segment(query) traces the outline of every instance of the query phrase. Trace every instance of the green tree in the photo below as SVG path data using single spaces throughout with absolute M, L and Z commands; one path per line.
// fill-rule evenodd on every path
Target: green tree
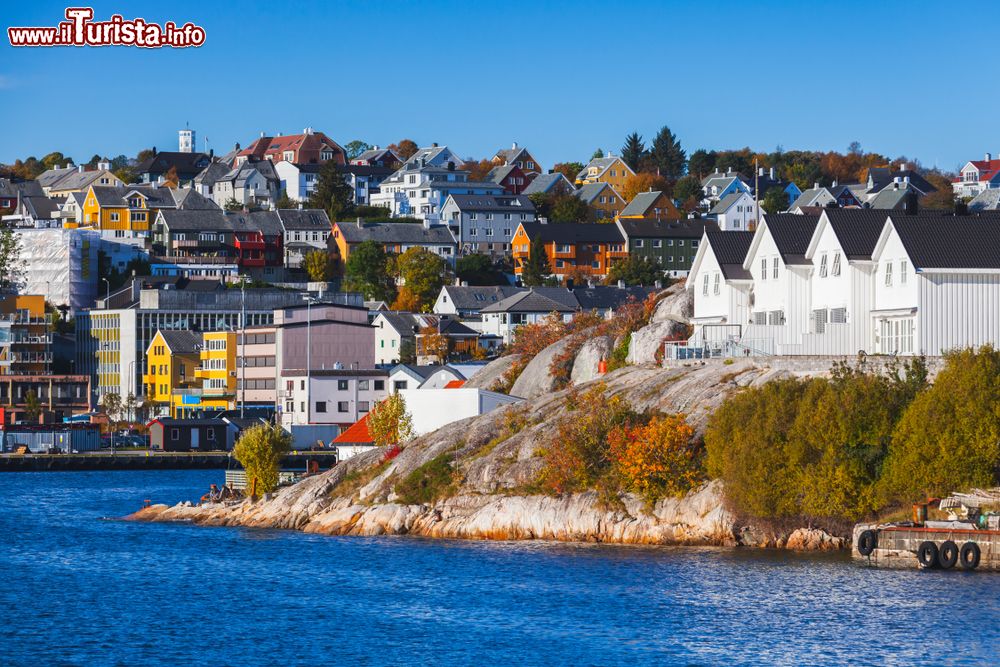
M 278 209 L 293 209 L 297 208 L 297 203 L 290 198 L 287 194 L 287 190 L 283 187 L 280 191 L 279 196 L 276 202 L 275 207 Z
M 646 152 L 642 137 L 636 131 L 627 136 L 624 144 L 621 149 L 621 156 L 623 161 L 634 171 L 638 171 L 640 163 Z
M 413 435 L 412 417 L 407 410 L 405 401 L 399 393 L 394 393 L 374 406 L 369 414 L 367 422 L 368 429 L 375 445 L 380 446 L 400 446 L 406 443 Z
M 34 389 L 30 389 L 25 396 L 25 416 L 29 422 L 37 423 L 42 412 L 43 408 L 42 404 L 37 394 Z
M 291 436 L 278 425 L 261 423 L 244 430 L 234 446 L 233 455 L 245 470 L 248 493 L 260 495 L 270 492 L 278 486 L 281 459 L 289 452 L 292 443 Z
M 11 229 L 3 229 L 0 233 L 0 290 L 10 291 L 19 288 L 24 282 L 24 277 L 27 265 L 20 255 L 22 250 L 19 238 Z
M 552 272 L 548 257 L 543 244 L 540 242 L 533 242 L 531 245 L 528 258 L 522 268 L 522 283 L 528 287 L 541 286 Z
M 238 201 L 233 197 L 231 197 L 225 202 L 223 207 L 225 211 L 231 212 L 235 212 L 243 210 L 244 205 Z
M 44 169 L 62 168 L 73 162 L 72 159 L 65 156 L 60 152 L 56 151 L 48 154 L 43 157 L 41 161 Z
M 785 191 L 778 187 L 772 187 L 766 193 L 764 197 L 759 203 L 764 212 L 773 214 L 787 210 L 790 204 L 788 195 Z
M 504 279 L 501 271 L 497 269 L 490 257 L 480 254 L 469 254 L 456 259 L 456 274 L 459 279 L 471 285 L 489 286 L 503 284 Z
M 664 126 L 658 132 L 651 145 L 648 158 L 648 170 L 657 172 L 662 176 L 671 180 L 677 180 L 684 175 L 686 164 L 686 155 L 679 140 L 668 127 Z
M 693 197 L 700 199 L 702 193 L 700 180 L 691 173 L 680 178 L 675 184 L 673 193 L 675 199 L 683 203 Z
M 414 247 L 409 249 L 396 259 L 396 268 L 404 286 L 417 300 L 420 310 L 426 310 L 433 304 L 440 291 L 443 284 L 446 267 L 444 260 L 438 255 L 424 248 Z
M 976 487 L 987 487 L 996 485 L 1000 468 L 1000 352 L 990 345 L 977 350 L 967 349 L 951 352 L 946 357 L 946 363 L 929 389 L 919 394 L 905 412 L 894 434 L 891 449 L 886 461 L 883 486 L 883 499 L 911 501 Z
M 593 152 L 590 159 L 592 160 L 601 158 L 605 157 L 604 151 L 599 147 Z
M 574 183 L 577 175 L 584 169 L 584 165 L 576 160 L 571 162 L 563 162 L 554 164 L 553 169 L 554 172 L 562 173 L 569 181 L 570 183 Z
M 348 215 L 353 207 L 353 194 L 352 189 L 345 179 L 345 175 L 341 168 L 333 159 L 323 164 L 320 168 L 316 186 L 309 200 L 309 207 L 326 211 L 331 221 L 337 221 Z
M 382 246 L 371 240 L 366 240 L 351 251 L 345 266 L 345 275 L 344 286 L 347 291 L 360 292 L 367 299 L 381 300 L 392 302 L 395 290 L 390 270 L 390 261 Z
M 550 197 L 548 206 L 549 218 L 551 222 L 588 222 L 593 219 L 594 213 L 587 203 L 573 193 L 560 193 Z
M 327 282 L 332 278 L 334 266 L 333 261 L 329 253 L 323 250 L 317 249 L 307 253 L 304 258 L 303 263 L 303 267 L 311 282 Z
M 109 425 L 113 428 L 115 424 L 121 416 L 122 408 L 122 400 L 119 394 L 115 392 L 111 392 L 104 394 L 101 398 L 101 405 L 109 420 Z
M 699 149 L 691 153 L 688 164 L 688 173 L 700 180 L 713 172 L 716 165 L 716 155 L 715 151 L 708 151 L 704 149 Z
M 653 286 L 657 280 L 663 281 L 664 269 L 657 258 L 639 255 L 632 253 L 627 258 L 616 261 L 610 266 L 606 283 L 612 285 L 622 280 L 628 285 Z
M 369 144 L 360 140 L 354 140 L 347 143 L 344 147 L 346 154 L 347 160 L 352 160 L 373 147 Z
M 123 408 L 127 420 L 131 422 L 134 419 L 137 412 L 138 404 L 138 400 L 134 393 L 130 391 L 127 395 L 123 403 Z

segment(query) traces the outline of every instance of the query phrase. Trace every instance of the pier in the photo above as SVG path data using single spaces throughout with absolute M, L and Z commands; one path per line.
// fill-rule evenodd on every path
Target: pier
M 119 470 L 166 470 L 239 468 L 239 463 L 227 452 L 161 452 L 143 450 L 139 451 L 100 452 L 73 454 L 50 454 L 0 455 L 0 472 Z M 336 453 L 331 451 L 293 452 L 283 458 L 281 463 L 282 469 L 298 469 L 305 470 L 309 461 L 316 461 L 321 469 L 328 469 L 337 463 Z

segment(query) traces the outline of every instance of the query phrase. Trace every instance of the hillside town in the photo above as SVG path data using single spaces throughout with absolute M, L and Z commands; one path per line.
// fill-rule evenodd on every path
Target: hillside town
M 647 146 L 637 132 L 629 135 L 618 153 L 597 149 L 588 161 L 542 165 L 529 148 L 512 141 L 483 159 L 464 157 L 445 144 L 339 142 L 315 129 L 259 136 L 221 155 L 200 149 L 195 129 L 183 128 L 175 151 L 148 149 L 133 158 L 96 156 L 81 165 L 58 153 L 0 166 L 1 394 L 5 451 L 79 451 L 132 444 L 165 451 L 229 450 L 244 428 L 266 421 L 290 432 L 296 449 L 330 448 L 344 459 L 374 445 L 365 423 L 374 407 L 392 394 L 404 398 L 418 434 L 522 400 L 507 387 L 470 382 L 489 361 L 509 352 L 521 328 L 555 319 L 567 324 L 582 314 L 606 319 L 673 286 L 690 296 L 691 325 L 656 342 L 666 360 L 761 356 L 938 355 L 957 347 L 1000 343 L 1000 158 L 972 159 L 953 174 L 850 147 L 846 153 L 686 151 L 666 127 Z

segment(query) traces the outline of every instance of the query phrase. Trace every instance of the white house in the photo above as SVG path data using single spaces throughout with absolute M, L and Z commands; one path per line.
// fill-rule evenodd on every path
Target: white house
M 410 159 L 402 168 L 381 182 L 378 192 L 369 195 L 371 205 L 387 208 L 392 216 L 414 217 L 432 222 L 440 222 L 442 207 L 449 194 L 486 195 L 502 195 L 504 191 L 501 185 L 494 183 L 468 182 L 468 172 L 451 165 L 444 167 Z
M 405 341 L 415 346 L 415 334 L 424 328 L 437 323 L 438 318 L 434 316 L 401 312 L 386 311 L 377 313 L 372 323 L 375 330 L 375 365 L 399 364 L 401 357 L 401 350 Z M 410 351 L 415 355 L 415 348 Z
M 240 204 L 273 207 L 279 196 L 279 179 L 272 164 L 268 159 L 258 161 L 246 161 L 233 168 L 213 183 L 211 197 L 219 207 L 223 207 L 233 199 Z
M 322 165 L 316 164 L 298 164 L 288 161 L 279 161 L 274 166 L 274 170 L 279 180 L 279 189 L 284 190 L 286 195 L 294 201 L 305 201 L 309 199 L 315 189 L 318 182 L 318 174 Z
M 461 371 L 451 365 L 432 365 L 398 364 L 389 371 L 389 386 L 392 393 L 410 390 L 443 389 L 450 383 L 454 381 L 464 382 L 467 378 Z
M 983 160 L 975 160 L 967 162 L 962 168 L 959 175 L 952 183 L 955 195 L 961 197 L 974 197 L 986 190 L 1000 187 L 1000 159 L 994 159 L 990 153 L 986 153 Z
M 299 369 L 289 370 L 282 370 L 278 380 L 280 421 L 284 428 L 308 424 L 319 425 L 335 425 L 346 428 L 367 414 L 374 404 L 388 396 L 388 374 L 385 370 L 313 369 L 308 378 L 305 370 Z
M 420 435 L 433 431 L 456 421 L 488 413 L 503 406 L 515 404 L 524 399 L 482 389 L 461 387 L 460 388 L 422 389 L 408 389 L 399 391 L 399 395 L 405 400 L 407 412 L 412 416 L 414 435 Z
M 746 231 L 732 232 L 706 230 L 687 278 L 686 288 L 692 292 L 694 304 L 694 314 L 691 321 L 695 328 L 691 341 L 696 343 L 741 339 L 750 319 L 749 303 L 752 281 L 750 272 L 742 267 L 754 236 L 753 232 Z
M 571 291 L 563 290 L 571 301 L 558 301 L 550 297 L 529 289 L 482 308 L 482 333 L 499 336 L 506 345 L 512 342 L 516 329 L 522 325 L 540 322 L 554 312 L 559 314 L 563 321 L 569 322 L 578 310 L 578 302 Z
M 994 215 L 945 217 L 920 215 L 908 216 L 894 212 L 886 221 L 872 256 L 875 265 L 873 305 L 871 310 L 875 347 L 879 353 L 908 355 L 913 354 L 939 355 L 951 349 L 986 344 L 1000 345 L 1000 219 Z
M 709 214 L 715 216 L 719 229 L 723 231 L 741 231 L 752 230 L 759 218 L 758 208 L 751 194 L 742 190 L 738 190 L 727 195 L 719 200 L 717 204 L 710 210 Z

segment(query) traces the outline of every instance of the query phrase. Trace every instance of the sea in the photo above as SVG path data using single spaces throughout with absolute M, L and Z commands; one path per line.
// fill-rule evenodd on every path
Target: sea
M 434 540 L 412 537 L 331 537 L 284 531 L 121 521 L 148 500 L 170 503 L 199 498 L 223 471 L 0 472 L 0 665 L 246 666 L 288 665 L 1000 665 L 1000 574 L 873 570 L 854 565 L 846 554 L 805 554 L 773 550 L 618 546 L 589 544 Z

